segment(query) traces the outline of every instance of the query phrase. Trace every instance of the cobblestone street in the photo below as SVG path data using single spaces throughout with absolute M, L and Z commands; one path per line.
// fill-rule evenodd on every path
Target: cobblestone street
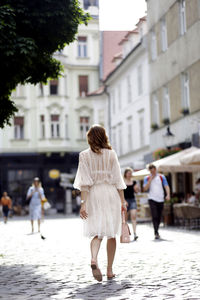
M 0 250 L 0 299 L 7 300 L 26 300 L 31 299 L 35 300 L 58 299 L 93 299 L 97 300 L 112 299 L 156 299 L 163 300 L 169 299 L 200 300 L 200 232 L 185 231 L 177 229 L 167 229 L 163 228 L 160 232 L 163 240 L 154 242 L 152 226 L 148 225 L 138 225 L 139 241 L 128 244 L 120 244 L 119 239 L 114 269 L 117 276 L 114 281 L 108 281 L 105 275 L 102 283 L 96 283 L 91 275 L 89 249 L 89 240 L 82 237 L 82 223 L 78 218 L 59 218 L 55 219 L 47 219 L 42 225 L 42 234 L 47 238 L 42 240 L 39 234 L 29 235 L 30 227 L 28 220 L 10 220 L 7 226 L 0 222 L 0 233 L 1 237 Z M 106 268 L 105 240 L 101 247 L 99 264 L 104 275 Z

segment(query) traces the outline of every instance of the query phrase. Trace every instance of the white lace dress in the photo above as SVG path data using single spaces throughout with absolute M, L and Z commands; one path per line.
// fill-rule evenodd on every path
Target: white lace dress
M 90 148 L 79 153 L 79 163 L 77 172 L 74 183 L 74 188 L 75 188 L 81 191 L 88 191 L 88 197 L 86 203 L 86 209 L 89 217 L 84 222 L 84 235 L 88 237 L 98 236 L 100 238 L 105 236 L 109 238 L 115 237 L 116 235 L 121 233 L 121 201 L 117 189 L 125 189 L 126 186 L 122 177 L 120 168 L 117 156 L 114 150 L 102 149 L 102 154 L 96 154 Z

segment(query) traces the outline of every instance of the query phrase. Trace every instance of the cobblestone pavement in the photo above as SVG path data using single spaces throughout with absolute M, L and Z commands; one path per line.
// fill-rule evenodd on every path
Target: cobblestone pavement
M 90 269 L 89 240 L 82 237 L 82 221 L 76 218 L 47 219 L 42 225 L 42 234 L 47 238 L 42 240 L 39 234 L 29 235 L 30 225 L 28 220 L 12 220 L 6 225 L 0 222 L 0 299 L 7 300 L 28 300 L 81 299 L 85 300 L 93 299 L 97 300 L 114 299 L 120 300 L 131 299 L 135 300 L 150 299 L 168 300 L 168 299 L 200 300 L 200 232 L 192 232 L 175 229 L 161 229 L 162 241 L 153 241 L 153 231 L 151 225 L 138 225 L 139 240 L 128 244 L 118 244 L 114 270 L 117 275 L 116 279 L 108 282 L 105 275 L 102 283 L 98 283 L 93 280 Z M 104 240 L 100 253 L 99 263 L 104 275 L 106 268 L 106 244 Z

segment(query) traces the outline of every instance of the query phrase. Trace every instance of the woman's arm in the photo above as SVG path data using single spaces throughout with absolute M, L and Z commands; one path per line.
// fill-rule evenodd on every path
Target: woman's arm
M 119 195 L 120 197 L 122 210 L 126 211 L 127 210 L 126 203 L 124 196 L 124 190 L 118 190 Z
M 136 184 L 135 184 L 133 188 L 135 193 L 138 193 L 140 190 L 139 186 Z
M 86 211 L 86 203 L 88 196 L 88 192 L 86 191 L 81 191 L 81 202 L 80 217 L 83 219 L 87 219 L 88 215 L 88 213 Z
M 35 189 L 34 188 L 31 193 L 31 189 L 33 188 L 30 187 L 27 194 L 27 199 L 28 201 L 31 197 L 32 199 L 33 194 L 35 193 Z

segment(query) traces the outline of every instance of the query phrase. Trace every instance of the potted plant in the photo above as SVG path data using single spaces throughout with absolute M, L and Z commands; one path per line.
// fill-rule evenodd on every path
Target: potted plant
M 158 124 L 154 123 L 152 123 L 151 126 L 152 129 L 155 130 L 159 128 Z
M 168 118 L 164 118 L 162 121 L 163 124 L 165 125 L 169 125 L 170 123 L 170 119 Z
M 185 116 L 189 114 L 190 112 L 189 113 L 189 108 L 182 108 L 180 112 Z

